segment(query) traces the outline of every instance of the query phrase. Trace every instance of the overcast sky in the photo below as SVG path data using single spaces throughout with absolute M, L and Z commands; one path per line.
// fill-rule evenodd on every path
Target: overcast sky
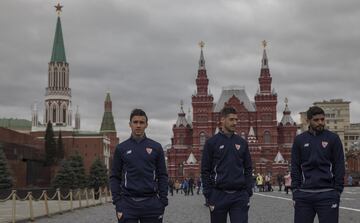
M 351 102 L 351 122 L 360 122 L 360 44 L 360 0 L 311 0 L 225 0 L 108 0 L 104 1 L 90 0 L 62 0 L 63 10 L 61 17 L 66 54 L 70 69 L 70 83 L 73 106 L 80 108 L 82 129 L 99 131 L 104 108 L 103 104 L 107 90 L 111 93 L 116 127 L 121 141 L 129 136 L 128 120 L 130 111 L 135 107 L 144 108 L 150 119 L 147 135 L 165 145 L 169 143 L 172 135 L 172 125 L 176 122 L 180 101 L 184 99 L 184 108 L 186 112 L 191 105 L 191 96 L 196 89 L 195 80 L 197 73 L 200 51 L 198 43 L 201 39 L 205 42 L 204 52 L 210 87 L 215 103 L 220 95 L 222 87 L 232 85 L 244 86 L 251 101 L 257 91 L 262 53 L 261 41 L 265 39 L 268 43 L 267 52 L 271 74 L 273 78 L 272 85 L 278 94 L 278 121 L 284 108 L 284 98 L 288 97 L 293 119 L 299 121 L 299 112 L 305 110 L 315 101 L 342 98 Z M 47 71 L 53 43 L 57 15 L 54 6 L 58 1 L 30 0 L 0 0 L 0 118 L 22 118 L 31 119 L 31 105 L 36 102 L 40 108 L 40 116 L 42 121 L 44 96 L 47 85 Z

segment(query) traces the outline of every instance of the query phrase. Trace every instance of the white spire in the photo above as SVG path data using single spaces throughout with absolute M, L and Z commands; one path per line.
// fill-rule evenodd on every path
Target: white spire
M 284 163 L 285 161 L 285 160 L 280 152 L 279 150 L 274 160 L 275 163 Z
M 191 152 L 186 162 L 188 164 L 196 164 L 197 162 L 197 161 L 193 153 Z
M 203 53 L 203 48 L 205 44 L 203 41 L 200 41 L 199 45 L 201 49 L 201 51 L 199 63 L 199 70 L 204 70 L 205 68 L 205 61 Z
M 252 126 L 250 126 L 249 134 L 247 135 L 251 136 L 255 136 L 254 130 Z
M 262 42 L 263 48 L 264 46 L 263 54 L 262 63 L 262 67 L 260 68 L 264 69 L 268 69 L 269 68 L 268 64 L 268 60 L 266 52 L 266 49 L 265 49 L 267 45 L 267 43 L 264 39 Z

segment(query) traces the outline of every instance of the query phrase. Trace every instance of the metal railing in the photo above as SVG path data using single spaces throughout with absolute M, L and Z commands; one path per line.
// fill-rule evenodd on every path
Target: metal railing
M 58 187 L 52 197 L 48 195 L 48 190 L 43 190 L 41 195 L 37 199 L 33 196 L 32 192 L 28 192 L 24 198 L 19 197 L 16 190 L 12 190 L 10 195 L 4 199 L 0 199 L 0 216 L 7 216 L 6 218 L 1 217 L 0 222 L 10 222 L 14 223 L 18 220 L 22 220 L 27 219 L 34 222 L 36 217 L 45 216 L 49 217 L 53 214 L 60 214 L 66 211 L 73 211 L 74 209 L 90 207 L 91 206 L 100 205 L 111 201 L 111 192 L 106 188 L 97 190 L 96 193 L 94 189 L 81 189 L 71 190 L 66 194 L 62 194 Z M 22 213 L 26 212 L 23 207 L 28 210 L 28 216 L 22 214 L 21 216 L 17 215 L 17 208 L 21 208 Z M 9 215 L 8 209 L 11 209 L 11 215 Z M 36 214 L 34 210 L 34 204 L 36 207 Z M 8 213 L 1 213 L 5 211 Z

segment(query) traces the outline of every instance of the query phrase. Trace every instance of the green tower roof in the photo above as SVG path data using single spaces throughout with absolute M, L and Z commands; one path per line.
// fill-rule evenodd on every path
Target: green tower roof
M 62 32 L 61 23 L 60 17 L 58 15 L 57 21 L 55 34 L 52 53 L 51 60 L 51 62 L 66 62 L 66 60 L 64 44 Z
M 114 120 L 112 112 L 104 112 L 103 118 L 101 126 L 100 132 L 116 132 Z

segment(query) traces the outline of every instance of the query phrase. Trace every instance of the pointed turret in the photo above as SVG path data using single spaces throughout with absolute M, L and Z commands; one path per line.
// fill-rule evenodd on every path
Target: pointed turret
M 262 42 L 263 46 L 263 56 L 261 62 L 261 70 L 259 79 L 260 89 L 260 94 L 270 95 L 271 93 L 271 86 L 272 78 L 270 74 L 268 62 L 268 59 L 266 51 L 267 42 L 265 40 Z
M 79 106 L 77 106 L 75 117 L 75 130 L 80 130 L 80 119 Z
M 58 3 L 59 4 L 55 6 L 57 13 L 58 11 L 58 16 L 57 21 L 55 34 L 53 46 L 52 54 L 50 62 L 66 62 L 65 50 L 63 38 L 61 23 L 60 14 L 62 6 Z
M 205 61 L 203 53 L 204 42 L 202 40 L 199 44 L 199 45 L 201 49 L 200 57 L 199 62 L 199 70 L 203 70 L 207 69 L 205 67 Z
M 275 163 L 284 163 L 285 161 L 285 160 L 281 153 L 280 152 L 279 150 L 274 160 Z
M 112 111 L 112 102 L 110 97 L 110 93 L 108 92 L 105 99 L 104 106 L 104 112 L 101 126 L 100 131 L 101 133 L 110 132 L 116 132 L 116 130 L 113 116 Z
M 288 124 L 292 125 L 296 125 L 294 121 L 291 116 L 291 112 L 289 108 L 288 107 L 288 100 L 289 99 L 285 98 L 285 108 L 283 112 L 283 116 L 280 123 L 283 125 L 287 125 Z
M 201 50 L 199 62 L 199 66 L 198 73 L 196 81 L 197 89 L 197 95 L 205 96 L 209 95 L 208 92 L 208 85 L 209 81 L 207 77 L 207 74 L 205 66 L 205 61 L 204 57 L 203 50 L 205 44 L 202 40 L 199 44 Z
M 197 161 L 193 153 L 191 152 L 186 162 L 188 164 L 196 164 L 197 162 Z
M 51 122 L 57 126 L 68 126 L 70 130 L 72 123 L 71 98 L 71 90 L 69 84 L 69 65 L 66 60 L 65 53 L 64 43 L 61 24 L 60 16 L 61 8 L 64 7 L 59 4 L 58 3 L 55 7 L 58 14 L 56 27 L 51 58 L 49 63 L 48 74 L 48 87 L 46 88 L 45 101 L 45 123 Z
M 187 127 L 189 125 L 188 120 L 187 122 L 185 115 L 186 117 L 186 115 L 183 109 L 183 101 L 181 101 L 180 106 L 181 104 L 180 108 L 180 112 L 178 113 L 178 117 L 177 121 L 175 125 L 177 126 L 175 127 L 182 127 L 180 126 Z
M 263 42 L 264 47 L 263 51 L 262 64 L 261 68 L 264 69 L 269 69 L 268 62 L 268 60 L 265 47 L 266 47 L 266 42 L 267 41 Z
M 247 141 L 250 143 L 257 143 L 257 139 L 255 135 L 255 132 L 252 126 L 250 126 L 250 129 L 248 134 Z

